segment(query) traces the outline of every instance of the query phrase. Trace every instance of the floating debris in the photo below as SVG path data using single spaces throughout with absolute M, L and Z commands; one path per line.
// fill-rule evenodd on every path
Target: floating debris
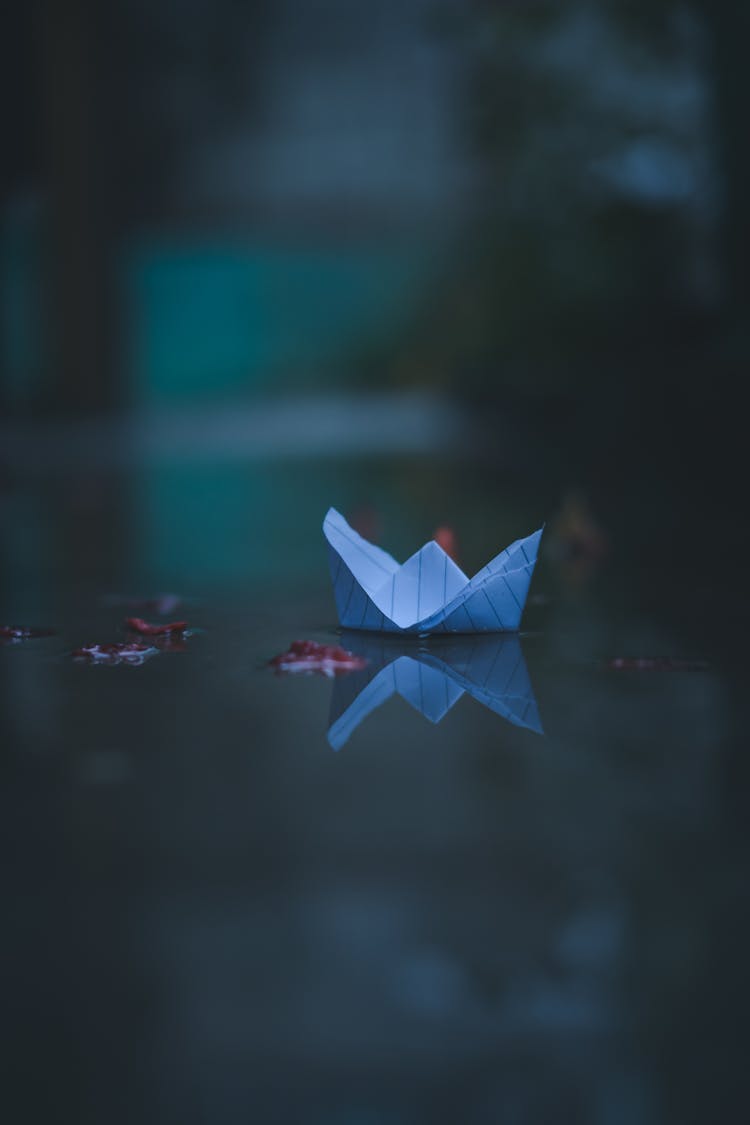
M 142 635 L 149 636 L 160 636 L 182 634 L 188 629 L 188 622 L 183 621 L 161 624 L 156 624 L 150 623 L 139 617 L 128 617 L 125 622 L 126 626 L 131 630 Z
M 13 642 L 36 638 L 53 636 L 56 633 L 52 629 L 11 626 L 0 626 L 0 640 Z
M 369 664 L 367 660 L 340 647 L 322 644 L 309 640 L 295 640 L 288 651 L 275 657 L 268 662 L 278 673 L 302 673 L 323 675 L 329 678 L 365 668 Z
M 92 644 L 83 646 L 73 651 L 72 656 L 75 661 L 97 664 L 110 665 L 126 664 L 133 666 L 141 665 L 152 656 L 157 654 L 159 650 L 152 645 L 132 641 L 123 643 L 101 644 Z
M 684 671 L 704 670 L 709 666 L 707 662 L 698 660 L 688 660 L 663 657 L 634 658 L 630 657 L 618 657 L 605 662 L 605 667 L 612 670 L 641 671 L 671 671 L 675 670 Z

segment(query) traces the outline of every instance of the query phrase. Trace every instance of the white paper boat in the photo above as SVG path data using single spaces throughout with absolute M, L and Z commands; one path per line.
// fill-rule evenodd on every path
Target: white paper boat
M 335 677 L 329 719 L 328 741 L 335 750 L 341 749 L 362 721 L 394 695 L 398 695 L 434 724 L 439 722 L 465 692 L 513 725 L 541 734 L 542 728 L 539 713 L 518 637 L 514 635 L 448 638 L 431 642 L 429 648 L 420 646 L 419 641 L 345 632 L 341 643 L 368 661 L 363 670 Z
M 381 549 L 362 538 L 335 509 L 330 508 L 325 518 L 323 530 L 329 546 L 329 558 L 339 621 L 344 628 L 418 634 L 443 633 L 514 632 L 518 630 L 537 556 L 542 530 L 515 542 L 498 555 L 470 580 L 435 541 L 430 541 L 402 565 Z

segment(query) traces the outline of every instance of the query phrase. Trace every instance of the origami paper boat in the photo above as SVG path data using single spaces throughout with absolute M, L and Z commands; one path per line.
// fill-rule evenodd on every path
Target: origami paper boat
M 541 720 L 518 637 L 512 634 L 492 637 L 463 637 L 439 640 L 428 649 L 416 647 L 417 643 L 359 633 L 346 633 L 342 639 L 344 646 L 369 661 L 365 670 L 338 677 L 334 680 L 328 735 L 329 744 L 338 751 L 365 718 L 394 695 L 400 696 L 433 723 L 439 723 L 461 696 L 468 694 L 512 724 L 542 734 Z
M 362 538 L 335 509 L 330 508 L 325 518 L 323 530 L 329 546 L 329 558 L 339 621 L 346 628 L 415 634 L 446 633 L 511 632 L 518 630 L 536 560 L 542 530 L 515 542 L 498 555 L 470 580 L 435 541 L 430 541 L 401 566 L 383 550 Z

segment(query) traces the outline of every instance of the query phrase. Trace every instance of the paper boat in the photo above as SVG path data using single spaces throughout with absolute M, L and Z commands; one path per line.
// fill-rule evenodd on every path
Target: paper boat
M 447 633 L 514 632 L 518 630 L 536 560 L 542 530 L 515 542 L 498 555 L 470 580 L 435 541 L 430 541 L 401 566 L 383 550 L 362 538 L 335 509 L 330 508 L 325 518 L 323 530 L 329 546 L 329 558 L 339 621 L 344 628 L 416 634 Z
M 332 696 L 328 735 L 329 744 L 337 751 L 344 746 L 357 726 L 370 714 L 394 695 L 399 695 L 434 724 L 439 722 L 465 692 L 515 726 L 542 733 L 539 713 L 518 637 L 514 635 L 487 637 L 460 637 L 432 642 L 429 648 L 419 647 L 417 642 L 345 632 L 341 643 L 369 662 L 364 670 L 335 678 Z

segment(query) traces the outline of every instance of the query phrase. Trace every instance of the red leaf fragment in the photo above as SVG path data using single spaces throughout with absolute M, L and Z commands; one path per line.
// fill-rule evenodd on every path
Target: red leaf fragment
M 83 646 L 72 653 L 73 659 L 90 663 L 116 665 L 121 663 L 133 666 L 141 665 L 159 651 L 153 646 L 133 641 L 123 643 L 103 644 L 92 644 Z
M 268 663 L 279 673 L 302 673 L 323 675 L 329 678 L 366 668 L 368 661 L 338 646 L 327 645 L 308 640 L 295 640 L 288 651 L 273 658 Z
M 615 670 L 659 671 L 666 670 L 680 670 L 685 671 L 702 670 L 708 667 L 708 663 L 704 661 L 676 659 L 667 657 L 641 658 L 620 657 L 605 661 L 605 667 Z
M 161 624 L 153 624 L 148 622 L 141 618 L 135 617 L 128 617 L 125 622 L 128 628 L 140 634 L 148 636 L 160 636 L 184 633 L 188 627 L 188 623 L 184 621 Z

